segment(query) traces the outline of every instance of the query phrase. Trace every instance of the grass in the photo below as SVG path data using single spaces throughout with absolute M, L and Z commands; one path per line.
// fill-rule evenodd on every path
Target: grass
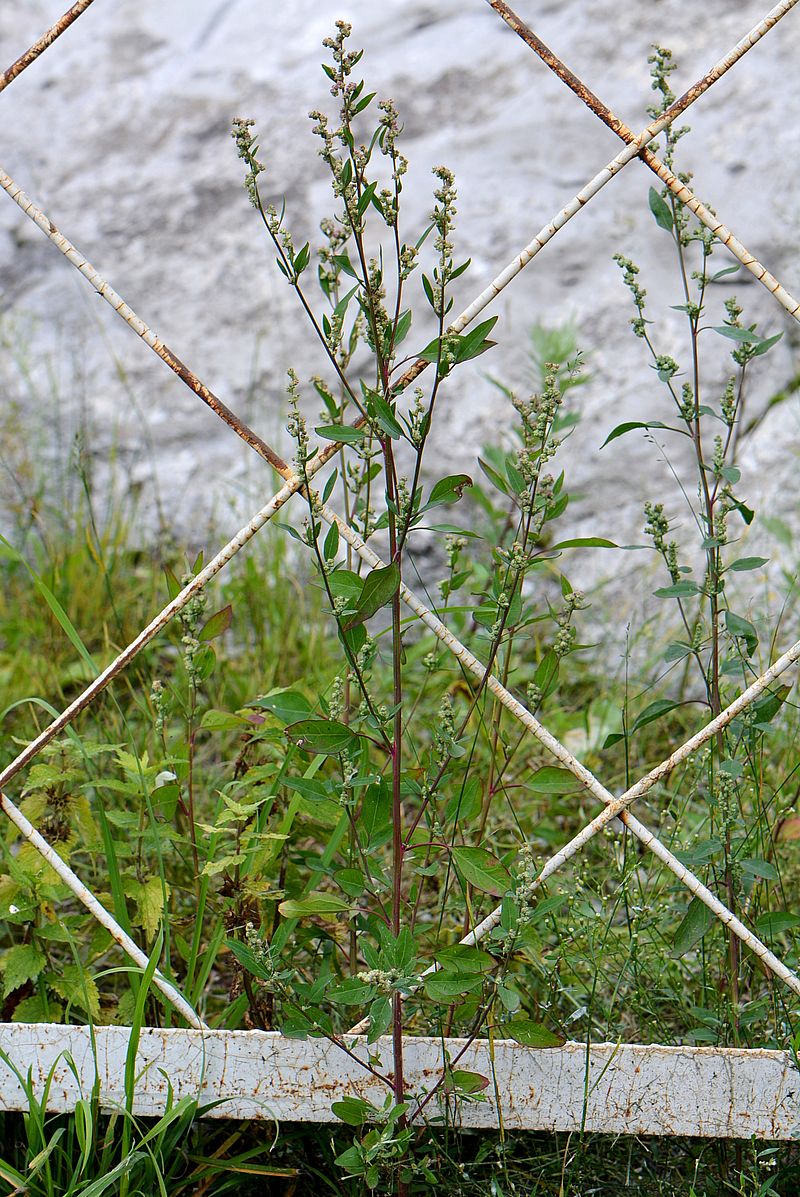
M 192 995 L 217 1025 L 246 1026 L 264 1016 L 263 995 L 248 1001 L 239 971 L 219 935 L 269 907 L 269 896 L 242 885 L 232 894 L 235 864 L 215 872 L 215 862 L 246 833 L 235 818 L 225 825 L 218 797 L 235 776 L 243 753 L 256 751 L 251 768 L 274 758 L 278 736 L 250 747 L 245 704 L 290 678 L 307 694 L 325 690 L 332 665 L 331 639 L 324 634 L 318 590 L 299 580 L 286 592 L 286 543 L 273 535 L 239 563 L 208 599 L 209 610 L 234 609 L 195 712 L 196 819 L 212 828 L 201 852 L 212 865 L 201 890 L 205 911 L 199 945 L 192 962 L 197 890 L 183 863 L 189 839 L 184 816 L 172 795 L 151 791 L 149 807 L 142 797 L 143 782 L 167 766 L 185 779 L 186 691 L 177 632 L 159 638 L 114 689 L 84 715 L 78 727 L 81 748 L 64 740 L 43 768 L 59 767 L 59 786 L 31 787 L 27 800 L 88 882 L 113 903 L 98 817 L 102 795 L 121 884 L 115 907 L 145 946 L 152 945 L 167 908 L 172 970 L 180 981 L 193 970 L 198 982 Z M 580 1038 L 786 1046 L 795 1019 L 780 990 L 753 971 L 734 1037 L 727 994 L 718 982 L 726 947 L 713 927 L 698 950 L 676 957 L 673 936 L 686 910 L 686 894 L 625 839 L 611 834 L 595 844 L 548 892 L 522 953 L 509 967 L 510 986 L 525 994 L 525 1012 Z M 72 1117 L 47 1116 L 34 1104 L 28 1116 L 3 1114 L 4 1178 L 12 1193 L 15 1168 L 33 1193 L 90 1192 L 102 1169 L 128 1171 L 133 1191 L 155 1192 L 158 1169 L 168 1192 L 300 1192 L 311 1181 L 334 1193 L 360 1193 L 360 1182 L 335 1179 L 332 1161 L 352 1139 L 351 1131 L 293 1127 L 259 1129 L 196 1122 L 197 1108 L 183 1108 L 167 1126 L 136 1119 L 120 1139 L 124 1114 L 110 1120 L 89 1106 Z M 93 659 L 106 662 L 168 596 L 163 564 L 177 574 L 187 563 L 160 562 L 128 547 L 121 522 L 88 538 L 80 531 L 28 539 L 25 566 L 10 556 L 2 562 L 0 665 L 4 696 L 4 760 L 47 719 L 47 710 L 61 708 L 87 678 L 87 668 L 36 581 L 57 599 Z M 798 1177 L 795 1147 L 679 1141 L 616 1140 L 516 1133 L 500 1143 L 495 1135 L 436 1136 L 421 1149 L 420 1169 L 433 1168 L 440 1191 L 465 1194 L 635 1192 L 659 1194 L 791 1193 Z M 42 968 L 17 986 L 6 980 L 4 1017 L 127 1022 L 134 1011 L 134 991 L 118 976 L 99 978 L 118 957 L 108 940 L 23 849 L 7 858 L 0 902 L 20 910 L 5 922 L 6 963 L 17 948 L 35 945 Z M 609 782 L 619 785 L 665 754 L 693 725 L 685 707 L 642 729 L 626 749 L 601 747 L 630 699 L 583 663 L 566 678 L 550 726 Z M 660 833 L 711 873 L 702 809 L 692 800 L 703 774 L 693 765 L 652 804 Z M 794 819 L 795 716 L 789 704 L 770 735 L 769 768 L 762 784 L 762 807 L 770 825 Z M 573 795 L 530 791 L 522 827 L 542 856 L 553 850 L 594 811 Z M 771 849 L 786 907 L 792 909 L 799 867 L 795 839 L 777 837 Z M 283 875 L 306 869 L 316 825 L 307 808 L 294 813 L 300 833 Z M 164 677 L 170 705 L 161 734 L 149 696 L 154 676 Z M 509 812 L 496 816 L 488 830 L 501 852 L 513 823 Z M 536 776 L 545 758 L 534 749 L 514 785 Z M 167 1024 L 171 1014 L 149 996 L 144 1020 Z M 321 939 L 299 940 L 311 963 L 329 936 L 320 922 Z M 466 682 L 442 660 L 449 687 L 458 697 Z M 784 957 L 795 958 L 792 928 L 777 935 Z M 277 815 L 285 821 L 292 801 L 288 793 Z M 178 1129 L 181 1146 L 177 1156 L 169 1145 Z M 422 641 L 408 651 L 421 657 L 428 644 Z M 89 1141 L 94 1163 L 81 1165 Z

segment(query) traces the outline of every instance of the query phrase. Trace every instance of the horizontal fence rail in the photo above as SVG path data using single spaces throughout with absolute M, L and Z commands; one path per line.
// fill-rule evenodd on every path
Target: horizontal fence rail
M 496 1128 L 553 1131 L 589 1131 L 616 1134 L 792 1139 L 800 1128 L 800 1076 L 787 1053 L 778 1051 L 629 1045 L 568 1043 L 558 1048 L 532 1050 L 509 1041 L 476 1042 L 450 1038 L 443 1043 L 453 1059 L 488 1082 L 481 1100 L 468 1102 L 438 1097 L 426 1106 L 425 1117 L 432 1126 L 442 1119 L 465 1128 Z M 206 1117 L 285 1121 L 336 1122 L 330 1105 L 349 1094 L 382 1106 L 387 1089 L 333 1045 L 317 1039 L 295 1040 L 270 1032 L 160 1030 L 142 1029 L 136 1054 L 133 1114 L 151 1117 L 165 1113 L 170 1085 L 174 1102 L 186 1097 L 204 1104 L 219 1101 Z M 130 1030 L 120 1027 L 56 1027 L 37 1023 L 0 1027 L 0 1046 L 40 1097 L 50 1079 L 49 1109 L 66 1112 L 97 1089 L 100 1107 L 109 1111 L 126 1107 L 124 1080 Z M 407 1039 L 406 1076 L 409 1093 L 424 1093 L 442 1072 L 442 1039 L 420 1036 Z M 25 1089 L 10 1067 L 0 1059 L 0 1109 L 27 1109 Z M 378 1054 L 386 1067 L 391 1065 L 391 1040 L 385 1037 L 368 1048 L 364 1040 L 350 1041 L 357 1055 Z

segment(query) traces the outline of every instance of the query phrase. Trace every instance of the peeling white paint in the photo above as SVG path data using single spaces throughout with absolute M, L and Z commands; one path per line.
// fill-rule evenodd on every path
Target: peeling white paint
M 506 1129 L 575 1130 L 620 1134 L 791 1139 L 800 1131 L 800 1076 L 787 1052 L 763 1050 L 600 1044 L 569 1043 L 557 1049 L 535 1050 L 507 1041 L 494 1042 L 494 1072 L 486 1040 L 467 1046 L 462 1038 L 445 1041 L 452 1059 L 459 1055 L 458 1066 L 490 1078 L 485 1101 L 450 1107 L 450 1119 L 467 1128 L 491 1128 L 499 1125 L 498 1100 Z M 207 1117 L 332 1123 L 331 1103 L 351 1093 L 381 1106 L 388 1089 L 335 1046 L 323 1040 L 293 1040 L 272 1032 L 167 1030 L 143 1029 L 137 1054 L 134 1114 L 157 1117 L 165 1109 L 169 1079 L 175 1098 L 195 1097 L 203 1104 L 222 1100 Z M 101 1105 L 109 1111 L 125 1104 L 124 1079 L 129 1029 L 116 1027 L 66 1027 L 49 1024 L 17 1024 L 0 1026 L 0 1046 L 23 1076 L 30 1070 L 34 1089 L 41 1097 L 48 1075 L 53 1072 L 47 1104 L 52 1112 L 70 1111 L 80 1096 L 89 1096 L 97 1078 Z M 409 1037 L 404 1050 L 409 1093 L 422 1097 L 442 1074 L 442 1043 L 435 1038 Z M 7 1064 L 0 1061 L 0 1110 L 26 1109 L 24 1090 Z M 370 1049 L 363 1038 L 352 1040 L 354 1055 L 366 1060 L 368 1052 L 380 1055 L 387 1074 L 391 1063 L 391 1039 L 382 1039 Z M 433 1100 L 424 1112 L 430 1120 L 441 1119 L 446 1111 Z

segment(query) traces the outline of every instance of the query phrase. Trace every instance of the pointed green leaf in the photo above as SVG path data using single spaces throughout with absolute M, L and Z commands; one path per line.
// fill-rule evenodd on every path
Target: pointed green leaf
M 466 880 L 480 891 L 499 896 L 511 887 L 511 877 L 503 865 L 487 850 L 476 847 L 455 847 L 452 854 L 455 864 Z
M 739 572 L 752 570 L 760 568 L 768 563 L 769 559 L 761 557 L 754 556 L 740 558 L 732 562 L 728 567 L 729 570 Z
M 396 561 L 387 566 L 372 570 L 364 580 L 355 613 L 344 625 L 345 631 L 365 622 L 379 610 L 390 603 L 400 585 L 400 569 Z
M 682 704 L 665 699 L 655 701 L 645 708 L 637 718 L 631 728 L 631 733 L 635 732 L 655 721 L 667 713 L 679 707 Z
M 350 425 L 338 425 L 333 425 L 316 427 L 314 431 L 316 434 L 324 439 L 340 443 L 354 443 L 362 441 L 366 435 L 365 430 L 361 427 L 357 428 Z
M 473 486 L 472 478 L 465 474 L 457 474 L 440 479 L 434 486 L 431 491 L 428 499 L 421 511 L 426 511 L 436 506 L 452 504 L 458 501 L 462 496 L 465 488 Z
M 541 1024 L 527 1018 L 521 1018 L 512 1020 L 501 1025 L 498 1029 L 499 1036 L 509 1037 L 518 1043 L 527 1047 L 538 1048 L 552 1048 L 561 1046 L 565 1041 L 564 1037 Z
M 527 786 L 536 792 L 548 794 L 561 794 L 570 793 L 582 787 L 582 782 L 569 770 L 551 766 L 544 766 L 536 771 L 529 780 Z
M 349 903 L 333 895 L 325 893 L 312 893 L 303 898 L 296 900 L 289 899 L 279 903 L 279 911 L 286 918 L 300 918 L 313 915 L 331 917 L 350 909 Z
M 579 537 L 563 541 L 546 547 L 548 551 L 554 551 L 569 548 L 593 547 L 612 548 L 620 547 L 614 542 L 605 538 L 595 537 Z
M 354 752 L 358 746 L 358 738 L 348 726 L 337 721 L 319 718 L 298 721 L 285 728 L 285 735 L 303 751 L 315 754 L 336 755 L 345 751 Z
M 702 939 L 711 927 L 714 921 L 714 916 L 705 904 L 695 897 L 690 903 L 686 913 L 675 934 L 672 953 L 672 958 L 678 958 L 686 953 Z
M 614 440 L 635 429 L 652 429 L 650 428 L 663 429 L 680 433 L 684 430 L 667 425 L 660 421 L 651 421 L 647 422 L 637 421 L 630 421 L 619 424 L 615 427 L 600 447 L 601 449 Z
M 232 607 L 229 603 L 228 605 L 211 616 L 198 634 L 198 639 L 202 642 L 208 642 L 222 635 L 231 625 L 233 612 Z
M 299 692 L 283 689 L 258 698 L 247 705 L 267 710 L 285 724 L 295 723 L 299 719 L 309 714 L 313 708 L 308 699 Z
M 649 207 L 655 218 L 657 224 L 668 232 L 672 231 L 674 223 L 673 213 L 669 205 L 659 192 L 652 186 L 649 190 Z

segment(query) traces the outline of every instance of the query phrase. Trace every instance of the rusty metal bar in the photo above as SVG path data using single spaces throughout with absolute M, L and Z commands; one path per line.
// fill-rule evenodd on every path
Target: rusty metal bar
M 92 4 L 94 0 L 79 0 L 60 17 L 58 21 L 6 70 L 0 76 L 0 92 L 4 89 L 34 61 Z
M 46 235 L 65 257 L 89 282 L 95 290 L 129 326 L 216 415 L 235 431 L 238 436 L 279 472 L 284 472 L 287 467 L 271 448 L 214 394 L 171 350 L 130 307 L 46 215 L 7 175 L 0 171 L 0 184 L 23 211 Z
M 577 194 L 494 279 L 448 328 L 448 333 L 459 333 L 471 323 L 574 215 L 650 141 L 719 79 L 793 7 L 799 0 L 782 0 L 743 39 L 700 80 L 674 102 L 664 114 L 645 129 Z M 6 173 L 0 170 L 0 185 L 67 258 L 88 280 L 95 289 L 186 384 L 254 449 L 286 477 L 285 463 L 251 430 L 213 394 L 147 326 L 46 216 Z M 404 389 L 419 376 L 429 363 L 419 358 L 404 374 L 396 386 L 397 391 Z M 340 443 L 332 443 L 316 459 L 317 469 L 328 462 L 341 448 Z
M 726 709 L 621 796 L 617 798 L 493 676 L 486 678 L 486 687 L 511 714 L 528 730 L 596 797 L 606 804 L 605 810 L 544 864 L 535 881 L 534 890 L 538 888 L 613 818 L 618 817 L 712 913 L 754 952 L 766 967 L 800 996 L 800 978 L 781 961 L 708 887 L 667 849 L 649 829 L 625 809 L 717 733 L 750 704 L 779 676 L 800 658 L 799 640 Z M 486 669 L 446 626 L 405 584 L 401 583 L 400 592 L 402 599 L 472 675 L 482 682 L 486 676 Z M 385 565 L 351 528 L 336 520 L 341 535 L 372 569 Z M 499 923 L 502 907 L 498 906 L 460 942 L 471 946 L 480 941 Z M 366 1019 L 361 1019 L 348 1033 L 359 1034 L 366 1029 Z M 323 506 L 321 515 L 331 523 L 337 518 Z M 423 978 L 437 968 L 433 965 L 422 973 Z
M 655 137 L 682 112 L 719 79 L 789 11 L 799 0 L 782 0 L 722 59 L 701 79 L 679 98 L 656 120 L 649 125 L 623 150 L 592 178 L 558 214 L 488 286 L 459 319 L 467 323 L 474 319 L 543 248 L 568 221 L 579 211 Z M 461 331 L 457 320 L 450 330 Z
M 143 970 L 147 968 L 149 963 L 148 957 L 103 906 L 68 865 L 5 794 L 0 791 L 0 805 L 8 817 L 99 923 L 104 926 L 132 960 Z M 191 1026 L 198 1030 L 207 1030 L 206 1024 L 201 1020 L 185 997 L 156 969 L 153 976 L 153 983 Z
M 758 281 L 762 283 L 791 316 L 800 321 L 800 303 L 786 290 L 775 276 L 754 257 L 726 225 L 697 198 L 683 182 L 647 148 L 639 150 L 639 157 L 664 183 L 681 203 L 690 209 L 697 217 Z M 636 142 L 636 134 L 583 83 L 503 0 L 485 0 L 506 23 L 539 57 L 619 138 L 628 144 Z
M 4 786 L 62 731 L 105 689 L 110 682 L 188 602 L 195 593 L 208 583 L 286 502 L 302 484 L 296 477 L 274 495 L 264 507 L 260 509 L 170 603 L 165 606 L 138 635 L 65 709 L 0 772 L 0 789 Z

